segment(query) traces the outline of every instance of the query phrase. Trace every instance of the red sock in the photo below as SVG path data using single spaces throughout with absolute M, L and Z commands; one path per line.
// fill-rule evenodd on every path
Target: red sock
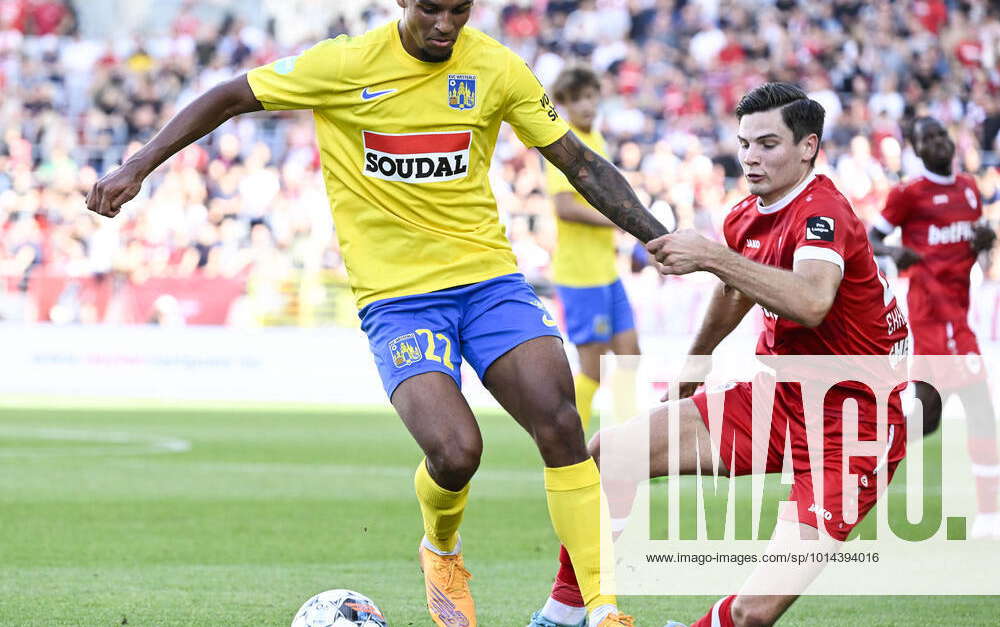
M 1000 483 L 1000 467 L 998 467 L 997 442 L 994 438 L 980 438 L 970 437 L 968 441 L 968 447 L 976 484 L 977 500 L 980 512 L 995 512 L 997 508 L 998 483 Z
M 570 556 L 564 546 L 561 546 L 559 557 L 560 567 L 555 579 L 551 593 L 551 598 L 566 605 L 577 607 L 583 607 L 585 604 L 575 575 Z
M 736 597 L 733 595 L 724 598 L 718 601 L 707 614 L 691 625 L 690 627 L 712 627 L 717 624 L 721 627 L 735 627 L 731 612 L 731 607 Z

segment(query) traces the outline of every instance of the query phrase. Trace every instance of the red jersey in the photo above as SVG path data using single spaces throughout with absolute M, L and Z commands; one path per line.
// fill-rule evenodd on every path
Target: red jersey
M 970 293 L 970 271 L 976 259 L 971 247 L 975 226 L 982 216 L 981 198 L 973 177 L 964 174 L 945 178 L 928 172 L 921 177 L 892 189 L 875 228 L 889 234 L 898 226 L 902 231 L 902 244 L 921 255 L 923 260 L 900 273 L 909 277 L 908 308 L 909 318 L 914 321 L 967 321 Z
M 833 304 L 822 323 L 815 328 L 809 328 L 764 310 L 765 327 L 758 343 L 757 353 L 763 355 L 902 355 L 906 353 L 907 323 L 885 279 L 878 270 L 864 226 L 854 213 L 848 201 L 825 175 L 812 175 L 782 199 L 766 207 L 761 206 L 757 196 L 750 196 L 736 205 L 725 219 L 723 230 L 727 245 L 749 259 L 764 264 L 791 270 L 795 261 L 805 259 L 825 260 L 838 265 L 844 274 Z

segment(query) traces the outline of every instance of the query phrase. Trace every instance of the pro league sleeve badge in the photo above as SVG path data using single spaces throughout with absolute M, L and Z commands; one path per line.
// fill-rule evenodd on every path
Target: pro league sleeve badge
M 814 216 L 807 219 L 806 228 L 806 240 L 817 240 L 829 242 L 834 242 L 835 220 L 830 217 Z

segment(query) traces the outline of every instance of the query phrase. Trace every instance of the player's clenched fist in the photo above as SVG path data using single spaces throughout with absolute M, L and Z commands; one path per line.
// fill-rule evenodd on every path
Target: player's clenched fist
M 990 250 L 997 239 L 997 233 L 988 225 L 980 224 L 975 227 L 974 232 L 974 236 L 971 244 L 973 251 L 977 254 L 985 250 Z
M 717 245 L 703 237 L 693 230 L 681 230 L 652 240 L 646 244 L 647 251 L 652 254 L 660 265 L 660 273 L 666 275 L 682 275 L 701 270 L 705 267 L 705 262 L 712 252 L 712 248 Z
M 894 247 L 890 254 L 898 270 L 904 270 L 917 263 L 922 260 L 922 256 L 918 253 L 910 248 L 904 246 Z
M 122 205 L 135 197 L 139 192 L 144 176 L 133 166 L 126 164 L 106 174 L 96 183 L 88 194 L 86 200 L 88 210 L 92 211 L 106 217 L 115 217 L 120 211 Z

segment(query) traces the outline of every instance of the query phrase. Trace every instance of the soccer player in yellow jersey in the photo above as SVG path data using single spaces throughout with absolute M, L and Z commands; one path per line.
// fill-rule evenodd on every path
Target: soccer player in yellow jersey
M 170 156 L 237 114 L 262 110 L 312 109 L 337 234 L 365 330 L 389 400 L 425 454 L 416 472 L 415 485 L 425 527 L 420 552 L 429 609 L 435 624 L 451 627 L 474 626 L 476 619 L 458 534 L 471 479 L 480 461 L 482 441 L 477 422 L 459 388 L 461 358 L 468 360 L 491 393 L 536 441 L 545 465 L 545 486 L 553 527 L 571 556 L 593 627 L 632 625 L 632 619 L 617 612 L 615 597 L 600 592 L 600 487 L 597 466 L 588 454 L 574 400 L 571 373 L 554 323 L 517 270 L 510 246 L 503 233 L 486 175 L 501 121 L 508 121 L 525 144 L 535 147 L 566 174 L 589 203 L 645 243 L 667 231 L 644 208 L 619 172 L 571 133 L 524 62 L 506 48 L 475 29 L 465 27 L 473 0 L 398 0 L 403 18 L 361 35 L 323 41 L 295 57 L 282 59 L 212 88 L 178 113 L 149 143 L 95 185 L 86 199 L 89 209 L 111 218 L 137 193 L 144 178 Z
M 579 358 L 579 371 L 575 378 L 576 405 L 586 431 L 590 421 L 593 399 L 599 385 L 601 356 L 609 351 L 623 355 L 638 355 L 640 351 L 632 309 L 616 268 L 615 224 L 588 204 L 561 171 L 554 167 L 547 167 L 547 187 L 557 214 L 557 246 L 553 263 L 554 280 L 563 308 L 568 338 L 576 346 Z M 553 99 L 566 112 L 570 129 L 593 151 L 606 157 L 605 141 L 599 130 L 593 127 L 600 99 L 600 82 L 592 69 L 581 66 L 570 66 L 561 72 L 552 86 Z M 634 386 L 634 381 L 626 375 L 632 370 L 624 368 L 616 371 L 622 387 Z M 634 396 L 625 389 L 616 390 L 615 399 L 625 399 Z M 622 407 L 618 413 L 626 417 L 632 417 L 632 408 Z

